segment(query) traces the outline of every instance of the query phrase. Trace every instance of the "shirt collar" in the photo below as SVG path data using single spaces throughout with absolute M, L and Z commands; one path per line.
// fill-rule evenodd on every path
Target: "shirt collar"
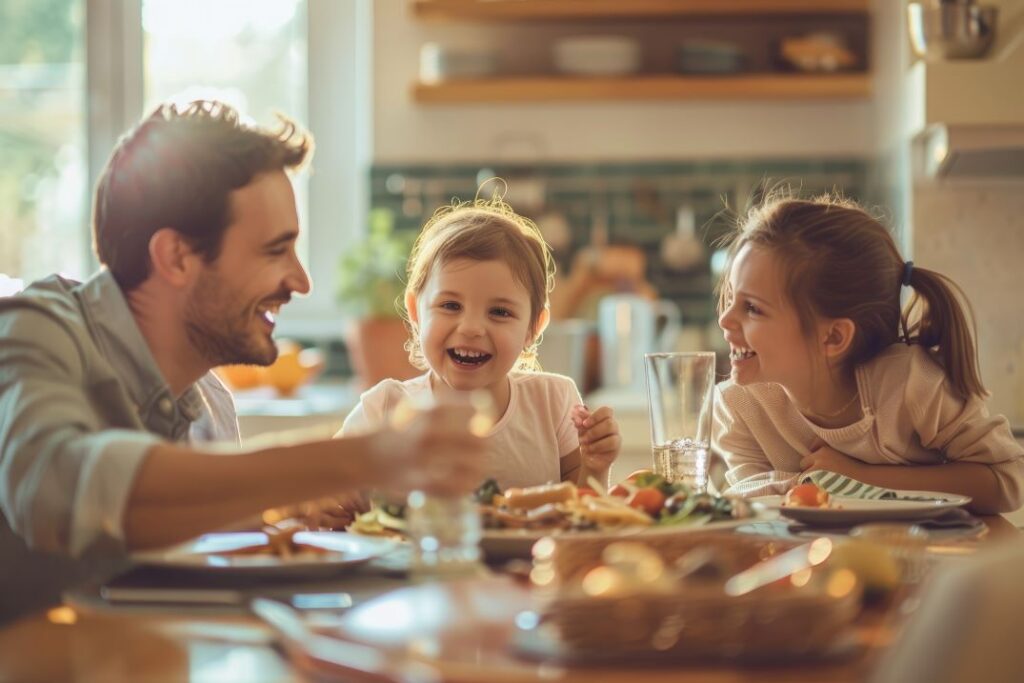
M 175 401 L 129 308 L 123 292 L 109 270 L 104 268 L 76 288 L 76 293 L 93 337 L 102 352 L 119 376 L 139 410 L 140 417 L 148 422 L 154 411 L 171 425 L 177 411 L 188 423 L 197 419 L 203 411 L 203 399 L 195 385 L 191 386 Z

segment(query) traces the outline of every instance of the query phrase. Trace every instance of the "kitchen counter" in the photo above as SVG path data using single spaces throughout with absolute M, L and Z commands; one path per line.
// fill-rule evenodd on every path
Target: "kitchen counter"
M 358 403 L 360 392 L 351 381 L 325 381 L 302 386 L 292 397 L 280 397 L 271 386 L 233 392 L 243 444 L 257 437 L 265 437 L 272 433 L 301 431 L 319 434 L 333 435 L 340 427 L 347 414 Z

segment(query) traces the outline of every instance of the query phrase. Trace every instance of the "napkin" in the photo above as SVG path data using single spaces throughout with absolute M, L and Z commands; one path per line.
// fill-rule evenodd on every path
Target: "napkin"
M 815 470 L 808 473 L 801 478 L 801 483 L 812 483 L 833 495 L 862 499 L 901 500 L 913 500 L 922 501 L 935 500 L 935 498 L 926 496 L 920 497 L 908 496 L 904 493 L 892 489 L 871 485 L 849 477 L 834 472 L 822 470 Z

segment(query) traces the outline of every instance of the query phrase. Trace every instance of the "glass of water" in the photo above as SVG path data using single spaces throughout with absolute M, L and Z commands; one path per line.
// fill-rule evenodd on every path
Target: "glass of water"
M 672 482 L 681 482 L 700 492 L 706 491 L 707 487 L 716 358 L 714 352 L 645 353 L 645 368 L 648 391 L 654 471 Z
M 480 560 L 481 521 L 477 502 L 474 496 L 438 496 L 415 490 L 408 495 L 406 509 L 407 530 L 412 546 L 411 573 L 417 580 L 431 580 L 478 573 L 481 567 Z M 416 402 L 404 402 L 397 407 L 392 415 L 392 424 L 397 427 L 411 419 L 415 412 L 426 410 L 435 405 L 461 406 L 466 403 L 472 409 L 468 425 L 460 422 L 451 424 L 451 429 L 464 429 L 468 426 L 470 432 L 482 437 L 486 436 L 496 421 L 495 408 L 489 392 L 475 391 L 468 394 L 447 394 L 437 397 L 421 397 Z

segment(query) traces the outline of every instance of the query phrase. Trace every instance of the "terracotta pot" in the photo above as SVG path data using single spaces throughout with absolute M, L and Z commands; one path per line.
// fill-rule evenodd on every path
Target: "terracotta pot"
M 353 369 L 361 387 L 365 389 L 373 386 L 384 379 L 391 378 L 403 380 L 417 376 L 423 372 L 410 365 L 404 346 L 408 333 L 403 321 L 398 318 L 374 318 L 351 321 L 346 330 L 345 339 Z

